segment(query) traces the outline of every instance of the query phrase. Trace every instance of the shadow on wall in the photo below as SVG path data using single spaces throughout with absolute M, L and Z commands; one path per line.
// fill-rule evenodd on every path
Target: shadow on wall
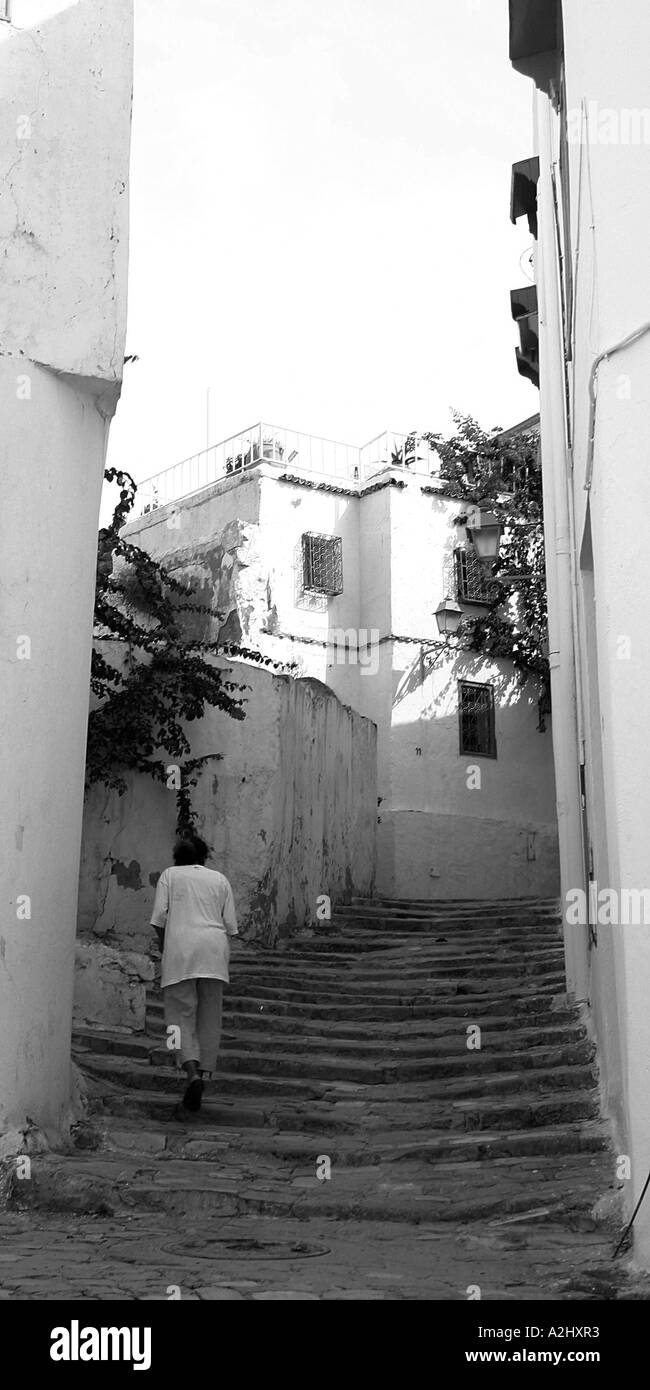
M 370 895 L 374 889 L 376 822 L 376 726 L 340 702 L 328 688 L 316 680 L 296 680 L 241 663 L 227 663 L 250 687 L 246 718 L 239 723 L 212 709 L 192 730 L 192 757 L 220 750 L 224 755 L 216 773 L 206 769 L 192 797 L 200 830 L 214 851 L 209 865 L 220 869 L 231 880 L 243 932 L 271 944 L 286 929 L 315 925 L 319 896 L 341 901 L 351 894 Z M 85 807 L 80 885 L 79 932 L 113 945 L 139 950 L 150 944 L 150 914 L 157 875 L 170 863 L 176 817 L 175 792 L 142 776 L 130 776 L 124 797 L 98 786 L 90 790 Z
M 554 773 L 550 724 L 544 734 L 537 731 L 537 695 L 534 685 L 520 686 L 511 671 L 460 652 L 452 666 L 431 668 L 418 656 L 403 673 L 395 672 L 393 722 L 387 744 L 380 751 L 379 795 L 382 799 L 378 831 L 378 892 L 423 898 L 558 896 L 559 864 Z M 458 681 L 492 685 L 494 700 L 495 757 L 477 752 L 465 726 L 461 738 Z
M 522 703 L 537 710 L 538 696 L 533 681 L 523 684 L 516 679 L 514 665 L 510 663 L 499 668 L 488 658 L 479 653 L 473 653 L 463 649 L 450 648 L 443 662 L 440 658 L 440 647 L 429 650 L 423 642 L 407 669 L 397 678 L 393 700 L 394 707 L 401 705 L 419 691 L 424 692 L 427 681 L 438 676 L 434 695 L 423 709 L 423 715 L 434 715 L 436 708 L 446 705 L 459 680 L 488 680 L 493 688 L 495 704 L 501 708 Z M 489 677 L 477 674 L 489 669 Z M 444 682 L 445 675 L 449 678 Z

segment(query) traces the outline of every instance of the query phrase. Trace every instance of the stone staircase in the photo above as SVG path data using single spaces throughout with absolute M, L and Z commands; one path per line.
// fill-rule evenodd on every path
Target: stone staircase
M 233 957 L 218 1075 L 197 1119 L 179 1123 L 171 1117 L 181 1086 L 169 1062 L 160 995 L 150 994 L 146 1037 L 86 1030 L 75 1033 L 74 1054 L 90 1086 L 95 1146 L 47 1163 L 40 1200 L 82 1211 L 156 1210 L 189 1217 L 256 1215 L 308 1220 L 462 1224 L 481 1220 L 554 1222 L 583 1218 L 615 1183 L 608 1129 L 600 1118 L 594 1050 L 575 1007 L 565 996 L 561 926 L 556 902 L 356 902 L 335 912 L 332 920 L 271 950 L 243 945 Z

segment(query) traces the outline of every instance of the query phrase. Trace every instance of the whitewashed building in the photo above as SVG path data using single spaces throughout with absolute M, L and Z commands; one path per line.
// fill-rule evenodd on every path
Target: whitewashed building
M 650 567 L 644 527 L 650 492 L 647 451 L 650 434 L 650 258 L 648 251 L 650 116 L 648 77 L 650 10 L 642 0 L 510 0 L 510 56 L 515 68 L 534 82 L 533 147 L 513 170 L 513 219 L 526 212 L 535 242 L 536 285 L 512 296 L 521 331 L 520 366 L 539 376 L 546 527 L 554 740 L 562 885 L 566 906 L 566 956 L 569 987 L 588 1004 L 599 1045 L 605 1103 L 615 1122 L 621 1157 L 619 1172 L 630 1212 L 642 1191 L 650 1163 L 650 800 L 650 757 L 643 720 L 650 673 L 647 603 Z M 636 1217 L 635 1256 L 650 1265 L 650 1199 Z
M 121 389 L 126 324 L 129 159 L 132 85 L 132 0 L 16 0 L 0 9 L 0 233 L 3 242 L 0 290 L 0 399 L 2 411 L 0 541 L 0 651 L 2 655 L 3 745 L 0 796 L 1 881 L 3 909 L 0 981 L 0 1132 L 24 1127 L 27 1116 L 53 1136 L 65 1130 L 69 1115 L 73 974 L 98 521 L 109 428 Z
M 518 685 L 510 662 L 487 660 L 441 642 L 434 612 L 443 597 L 458 599 L 466 614 L 485 612 L 485 585 L 464 521 L 467 509 L 440 481 L 438 456 L 424 443 L 387 432 L 360 449 L 261 423 L 149 480 L 138 491 L 144 513 L 124 533 L 170 567 L 194 575 L 204 600 L 218 605 L 224 617 L 213 633 L 295 666 L 296 674 L 320 678 L 346 703 L 375 722 L 378 731 L 377 888 L 380 895 L 424 898 L 552 896 L 558 889 L 557 835 L 550 733 L 538 731 L 537 692 Z

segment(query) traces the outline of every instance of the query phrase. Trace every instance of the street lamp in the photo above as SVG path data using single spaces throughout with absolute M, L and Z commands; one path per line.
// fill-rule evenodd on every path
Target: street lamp
M 482 565 L 492 564 L 498 555 L 502 529 L 501 521 L 493 512 L 483 511 L 478 507 L 474 507 L 467 513 L 466 524 L 467 534 L 475 549 L 478 558 Z
M 464 613 L 458 603 L 446 596 L 439 604 L 435 612 L 439 633 L 444 637 L 448 638 L 457 635 Z

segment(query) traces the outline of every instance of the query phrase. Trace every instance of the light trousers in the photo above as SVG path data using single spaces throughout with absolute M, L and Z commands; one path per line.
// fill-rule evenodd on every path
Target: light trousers
M 190 978 L 163 988 L 165 1021 L 169 1047 L 174 1050 L 178 1062 L 197 1061 L 200 1070 L 211 1073 L 215 1071 L 222 1026 L 223 981 L 209 978 Z M 176 1029 L 177 1033 L 171 1033 L 169 1029 Z

